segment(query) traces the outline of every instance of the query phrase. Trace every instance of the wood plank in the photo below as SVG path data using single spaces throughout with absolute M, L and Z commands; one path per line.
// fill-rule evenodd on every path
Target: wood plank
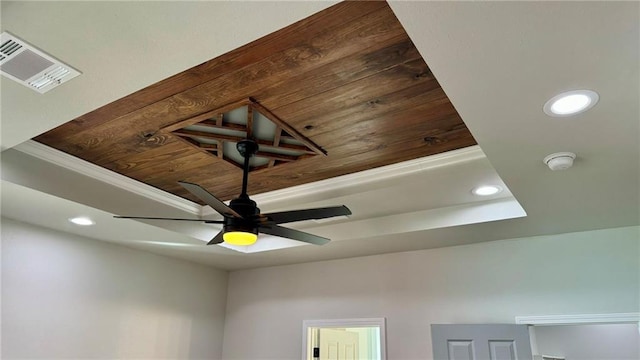
M 210 166 L 211 164 L 216 158 L 201 152 L 196 151 L 191 149 L 191 152 L 174 156 L 168 161 L 156 160 L 149 163 L 147 167 L 143 168 L 129 169 L 126 171 L 126 175 L 132 178 L 139 179 L 144 179 L 145 183 L 159 177 L 166 178 L 171 174 L 176 174 L 178 178 L 193 169 L 205 166 Z
M 231 123 L 227 123 L 220 125 L 217 124 L 217 121 L 213 120 L 205 120 L 193 125 L 196 125 L 214 129 L 220 129 L 227 130 L 240 131 L 245 132 L 245 126 L 240 124 Z
M 110 103 L 75 119 L 70 122 L 49 131 L 35 138 L 39 142 L 55 147 L 63 146 L 66 138 L 140 109 L 148 105 L 162 100 L 228 73 L 260 61 L 274 49 L 289 48 L 292 36 L 298 36 L 312 38 L 319 31 L 325 31 L 341 25 L 359 17 L 365 16 L 372 12 L 386 8 L 390 11 L 386 2 L 370 1 L 359 2 L 351 1 L 344 1 L 311 16 L 301 20 L 279 31 L 272 33 L 221 56 L 151 85 L 128 96 Z
M 185 147 L 181 142 L 173 140 L 161 147 L 156 148 L 129 156 L 125 159 L 113 162 L 113 170 L 119 172 L 125 172 L 131 170 L 144 169 L 159 161 L 169 161 L 174 157 L 179 157 L 193 153 L 193 150 L 188 147 Z
M 301 156 L 296 156 L 280 154 L 271 152 L 259 151 L 255 154 L 255 156 L 270 159 L 288 162 L 294 161 L 298 160 Z
M 304 128 L 311 120 L 316 121 L 323 118 L 334 118 L 341 117 L 348 113 L 359 112 L 363 105 L 373 107 L 380 103 L 379 98 L 387 94 L 399 91 L 406 88 L 411 88 L 420 83 L 427 83 L 430 88 L 438 88 L 440 84 L 431 76 L 420 76 L 420 74 L 431 74 L 423 60 L 419 59 L 408 63 L 398 65 L 387 70 L 345 85 L 341 87 L 278 108 L 273 110 L 275 114 L 297 128 Z
M 199 148 L 204 149 L 208 151 L 213 151 L 217 153 L 217 151 L 221 148 L 216 144 L 201 143 L 197 145 Z
M 396 122 L 388 120 L 396 113 L 400 112 L 419 113 L 421 120 L 427 122 L 432 118 L 444 114 L 452 114 L 457 112 L 446 96 L 445 92 L 433 82 L 416 85 L 402 90 L 365 99 L 356 106 L 346 107 L 326 115 L 313 116 L 311 121 L 306 122 L 307 126 L 303 127 L 303 131 L 307 136 L 312 137 L 324 144 L 322 140 L 318 138 L 321 134 L 336 131 L 342 131 L 347 132 L 353 130 L 365 134 L 370 128 L 379 131 L 391 131 L 398 126 Z M 389 133 L 389 137 L 393 138 L 393 133 Z
M 251 89 L 263 87 L 281 78 L 285 78 L 334 61 L 369 47 L 374 43 L 384 43 L 394 39 L 405 31 L 389 9 L 377 11 L 354 20 L 333 31 L 325 31 L 311 39 L 301 39 L 297 46 L 278 52 L 249 68 L 226 74 L 206 83 L 117 119 L 117 122 L 111 121 L 78 134 L 68 137 L 68 142 L 77 143 L 81 139 L 90 138 L 93 145 L 81 149 L 89 159 L 94 153 L 108 151 L 114 146 L 131 146 L 134 140 L 125 133 L 117 138 L 112 136 L 116 131 L 120 132 L 124 129 L 147 127 L 156 131 L 164 127 L 175 123 L 177 119 L 186 119 L 208 110 L 217 108 L 229 103 L 229 99 L 240 99 Z M 73 153 L 78 148 L 72 147 L 62 151 Z M 336 46 L 345 43 L 350 46 Z
M 381 121 L 376 118 L 372 118 L 358 123 L 359 126 L 355 126 L 346 131 L 338 129 L 318 135 L 318 139 L 324 141 L 336 155 L 341 155 L 365 152 L 379 148 L 383 148 L 392 143 L 416 140 L 421 141 L 427 136 L 432 136 L 436 132 L 457 128 L 464 125 L 458 114 L 454 112 L 435 110 L 437 114 L 432 116 L 427 120 L 422 112 L 413 111 L 412 108 L 390 113 L 385 116 L 388 122 Z M 425 105 L 422 109 L 430 110 L 429 106 Z M 470 133 L 468 138 L 473 139 Z M 338 135 L 340 140 L 335 140 Z
M 130 141 L 134 146 L 125 147 L 113 146 L 108 151 L 96 154 L 89 158 L 87 152 L 80 152 L 81 156 L 86 156 L 85 160 L 96 163 L 109 169 L 114 170 L 115 159 L 122 159 L 129 156 L 133 156 L 158 148 L 162 148 L 174 140 L 167 134 L 157 134 L 147 137 L 144 131 L 130 135 Z M 75 146 L 89 148 L 101 143 L 104 139 L 93 138 Z M 115 133 L 111 136 L 117 136 Z
M 256 102 L 252 99 L 252 106 L 274 123 L 281 129 L 285 131 L 292 136 L 297 140 L 305 145 L 316 153 L 320 155 L 327 155 L 326 151 L 309 139 L 300 133 L 295 129 L 283 121 L 274 114 L 268 109 Z M 280 146 L 286 148 L 290 145 L 282 143 Z
M 192 125 L 196 124 L 222 114 L 249 104 L 249 99 L 242 99 L 240 100 L 233 101 L 219 108 L 212 110 L 207 111 L 201 114 L 185 119 L 164 127 L 157 131 L 164 132 L 171 132 Z
M 222 141 L 218 141 L 217 143 L 219 149 L 217 153 L 218 158 L 223 159 L 225 155 L 224 150 L 224 146 Z M 216 118 L 216 126 L 221 127 L 225 126 L 224 125 L 224 113 L 220 112 Z
M 385 43 L 377 43 L 363 51 L 311 70 L 293 77 L 286 78 L 281 82 L 259 90 L 253 98 L 260 102 L 270 109 L 275 110 L 282 106 L 329 91 L 389 69 L 397 65 L 421 59 L 420 54 L 406 34 L 402 34 L 389 45 Z
M 247 116 L 245 130 L 247 139 L 252 139 L 253 137 L 253 114 L 254 104 L 252 103 L 247 106 Z
M 282 128 L 276 125 L 275 134 L 274 132 L 273 146 L 277 147 L 279 145 L 282 135 Z M 275 159 L 271 159 L 268 164 L 268 167 L 272 167 L 276 165 L 276 161 Z

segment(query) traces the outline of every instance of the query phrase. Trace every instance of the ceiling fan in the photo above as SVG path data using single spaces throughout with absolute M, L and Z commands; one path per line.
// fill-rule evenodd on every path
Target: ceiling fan
M 297 210 L 261 214 L 255 202 L 250 199 L 247 193 L 247 187 L 250 158 L 258 152 L 258 145 L 253 139 L 245 139 L 237 143 L 236 148 L 244 158 L 242 191 L 240 195 L 227 205 L 199 185 L 187 182 L 180 181 L 179 184 L 192 194 L 210 206 L 223 216 L 224 220 L 213 220 L 127 216 L 116 216 L 114 218 L 157 220 L 196 221 L 212 224 L 223 224 L 223 228 L 207 245 L 218 244 L 224 242 L 235 245 L 241 245 L 246 246 L 255 243 L 259 233 L 263 233 L 318 245 L 322 245 L 330 241 L 330 239 L 293 229 L 280 226 L 278 224 L 315 219 L 320 219 L 341 216 L 352 215 L 351 211 L 344 205 L 340 206 Z

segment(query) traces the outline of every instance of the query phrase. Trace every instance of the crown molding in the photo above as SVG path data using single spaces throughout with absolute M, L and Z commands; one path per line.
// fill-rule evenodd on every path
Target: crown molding
M 177 209 L 191 213 L 195 215 L 200 215 L 202 211 L 202 206 L 190 201 L 156 188 L 99 166 L 32 140 L 29 140 L 12 148 L 26 154 L 100 181 L 134 193 Z
M 283 201 L 305 195 L 330 191 L 368 183 L 387 180 L 464 162 L 481 159 L 486 157 L 478 145 L 464 148 L 430 156 L 393 164 L 333 178 L 251 196 L 253 200 L 263 205 L 270 202 Z M 29 140 L 13 148 L 19 151 L 70 170 L 134 193 L 177 209 L 201 216 L 218 214 L 208 206 L 203 206 L 99 166 L 32 140 Z
M 621 313 L 599 314 L 587 314 L 565 315 L 554 315 L 532 316 L 516 316 L 515 319 L 516 324 L 537 325 L 561 325 L 584 324 L 607 323 L 636 323 L 640 322 L 640 313 Z

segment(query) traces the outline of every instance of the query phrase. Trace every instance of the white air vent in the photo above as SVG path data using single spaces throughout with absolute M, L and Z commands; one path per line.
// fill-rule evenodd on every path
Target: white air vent
M 44 93 L 81 74 L 80 72 L 7 32 L 3 32 L 0 36 L 0 68 L 2 75 L 26 86 L 40 93 Z

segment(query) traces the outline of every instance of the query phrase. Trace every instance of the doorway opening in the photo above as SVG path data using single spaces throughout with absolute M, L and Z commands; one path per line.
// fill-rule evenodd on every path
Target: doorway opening
M 303 360 L 386 360 L 385 343 L 385 323 L 384 318 L 379 319 L 349 319 L 327 320 L 305 320 L 303 324 Z

